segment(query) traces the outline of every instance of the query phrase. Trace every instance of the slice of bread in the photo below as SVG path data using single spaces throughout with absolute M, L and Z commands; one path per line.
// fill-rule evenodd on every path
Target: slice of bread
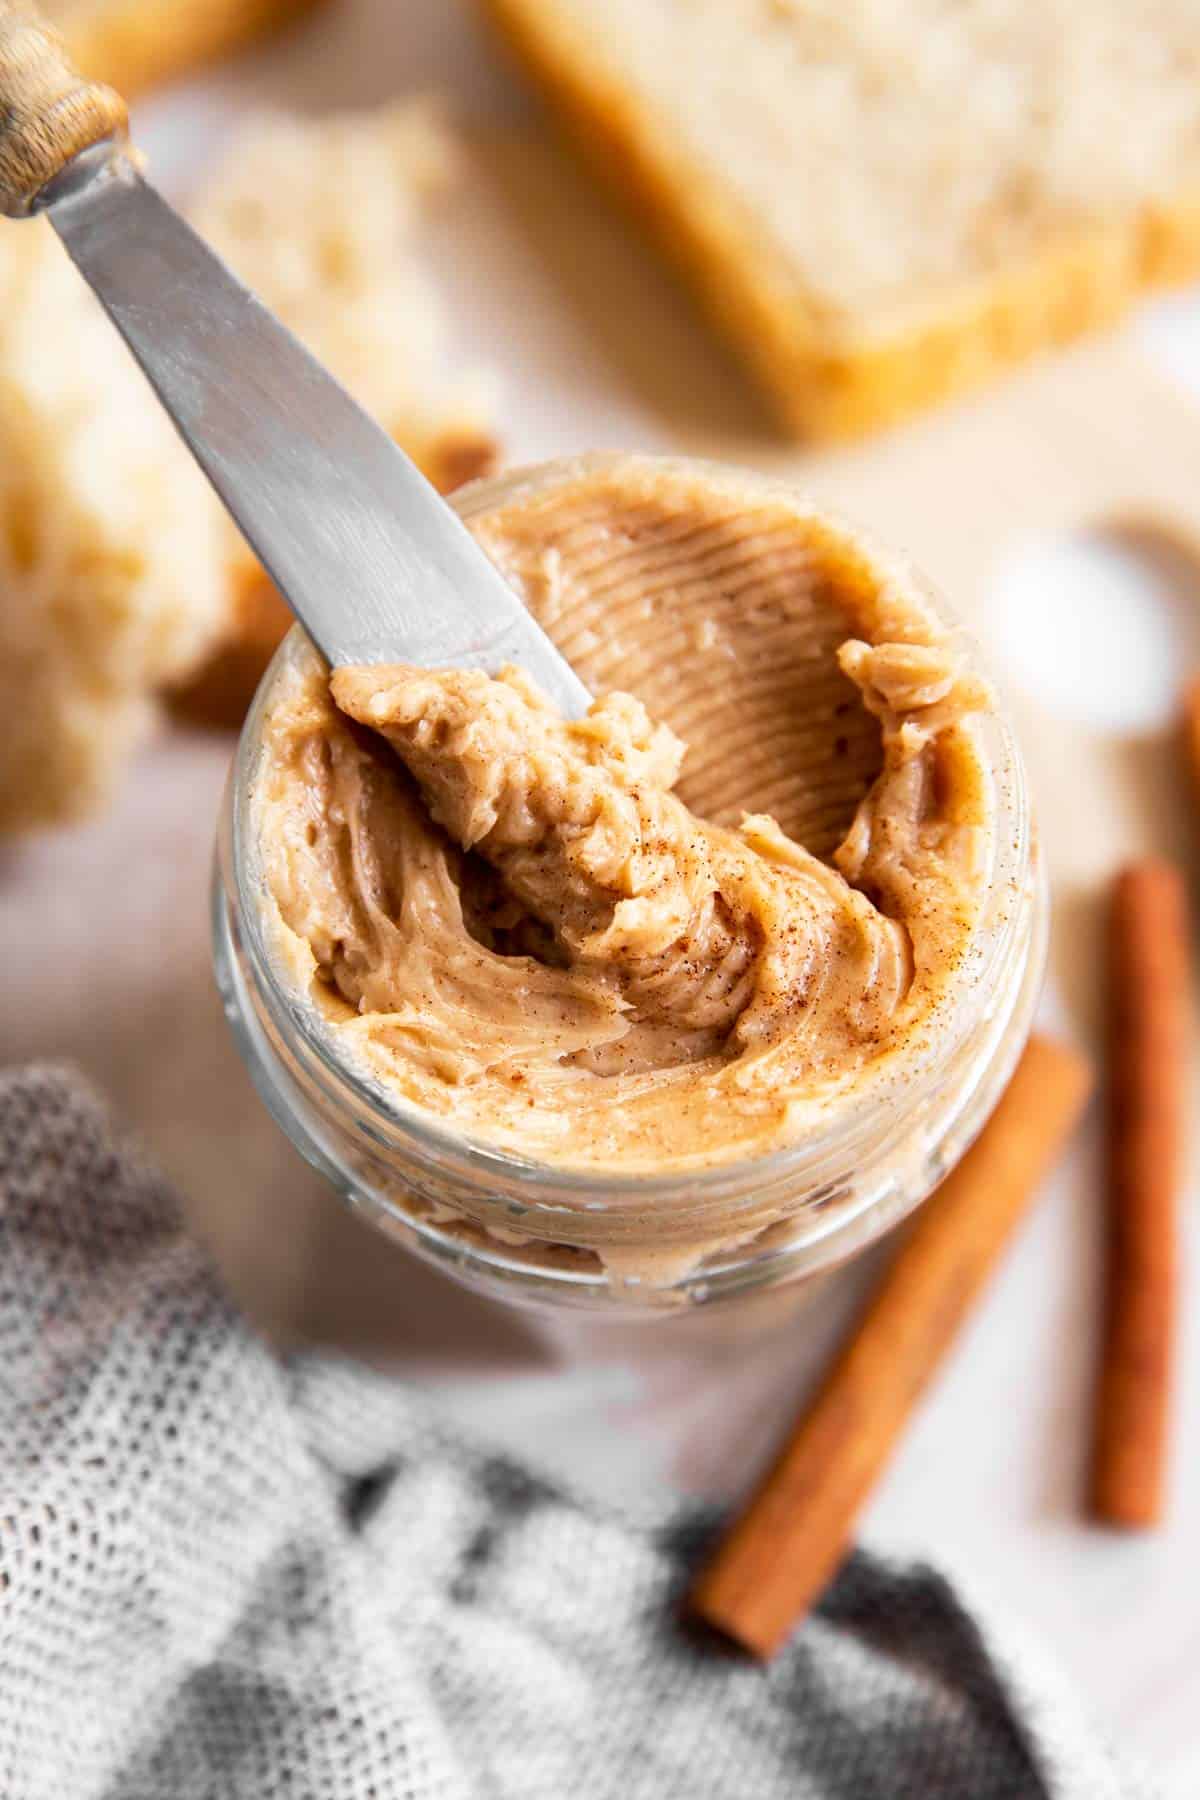
M 150 712 L 149 693 L 189 668 L 216 638 L 223 622 L 227 588 L 221 521 L 202 477 L 45 220 L 0 224 L 0 830 L 12 831 L 85 813 L 106 795 Z
M 497 460 L 488 381 L 477 372 L 451 372 L 439 294 L 424 263 L 418 238 L 426 215 L 462 172 L 459 146 L 435 101 L 416 98 L 375 112 L 305 120 L 264 116 L 241 135 L 191 211 L 194 224 L 245 281 L 389 431 L 443 492 L 489 470 Z M 173 696 L 174 710 L 191 722 L 223 726 L 239 723 L 271 655 L 292 618 L 230 523 L 231 612 L 228 627 L 213 659 Z
M 322 0 L 39 0 L 41 8 L 63 35 L 78 66 L 94 79 L 108 82 L 128 98 L 246 46 L 316 6 Z
M 806 438 L 850 436 L 977 384 L 1002 366 L 1117 317 L 1139 292 L 1200 270 L 1200 37 L 1194 0 L 1160 0 L 1133 21 L 1123 0 L 1003 0 L 952 7 L 933 0 L 480 0 L 597 168 L 636 209 L 760 381 L 789 429 Z
M 265 303 L 421 462 L 441 464 L 463 437 L 473 440 L 486 431 L 491 387 L 479 371 L 458 370 L 447 344 L 441 300 L 423 254 L 420 237 L 429 215 L 463 173 L 461 148 L 436 99 L 417 97 L 368 112 L 329 115 L 317 120 L 265 114 L 245 127 L 188 212 L 195 227 Z

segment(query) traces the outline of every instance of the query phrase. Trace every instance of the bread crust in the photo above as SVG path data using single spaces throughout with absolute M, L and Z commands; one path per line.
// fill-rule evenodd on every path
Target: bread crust
M 1040 349 L 1067 342 L 1120 317 L 1142 291 L 1190 280 L 1200 269 L 1200 190 L 1182 192 L 1168 203 L 1147 205 L 1100 228 L 1059 239 L 1007 269 L 940 293 L 921 306 L 881 316 L 870 333 L 829 326 L 750 211 L 689 165 L 660 122 L 601 68 L 586 43 L 548 0 L 478 0 L 584 156 L 670 259 L 758 382 L 787 432 L 800 440 L 850 439 L 976 387 Z
M 181 76 L 228 53 L 246 47 L 268 33 L 315 8 L 327 0 L 74 0 L 73 5 L 60 3 L 54 10 L 55 21 L 79 67 L 94 79 L 108 83 L 128 97 Z

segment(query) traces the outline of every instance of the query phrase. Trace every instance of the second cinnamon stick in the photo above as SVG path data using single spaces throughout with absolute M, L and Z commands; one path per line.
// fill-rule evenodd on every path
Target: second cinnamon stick
M 1103 1358 L 1098 1388 L 1090 1506 L 1098 1521 L 1129 1529 L 1145 1529 L 1160 1520 L 1164 1506 L 1176 1304 L 1177 1227 L 1175 1214 L 1184 1130 L 1189 953 L 1186 893 L 1180 872 L 1164 861 L 1144 861 L 1122 870 L 1113 889 L 1110 925 L 1110 1045 L 1107 1298 Z

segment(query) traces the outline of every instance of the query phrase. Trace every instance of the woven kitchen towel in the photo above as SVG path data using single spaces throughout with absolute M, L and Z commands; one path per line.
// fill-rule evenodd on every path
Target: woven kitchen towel
M 398 1384 L 325 1359 L 281 1365 L 232 1312 L 161 1178 L 112 1138 L 101 1107 L 77 1079 L 51 1068 L 0 1076 L 0 1795 L 6 1800 L 430 1800 L 483 1796 L 517 1800 L 938 1800 L 1125 1800 L 1148 1791 L 1116 1768 L 1046 1673 L 1000 1646 L 992 1629 L 938 1571 L 856 1555 L 791 1647 L 766 1671 L 722 1655 L 679 1630 L 672 1605 L 712 1521 L 693 1507 L 637 1517 L 597 1506 L 501 1456 L 457 1442 Z

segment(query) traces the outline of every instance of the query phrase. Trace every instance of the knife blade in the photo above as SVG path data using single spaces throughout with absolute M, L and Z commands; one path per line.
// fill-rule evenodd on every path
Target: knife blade
M 407 661 L 428 666 L 478 667 L 492 673 L 509 661 L 526 669 L 569 716 L 587 710 L 586 688 L 444 500 L 386 433 L 233 274 L 116 148 L 49 189 L 44 209 L 74 262 L 134 355 L 192 453 L 300 621 L 331 664 Z

